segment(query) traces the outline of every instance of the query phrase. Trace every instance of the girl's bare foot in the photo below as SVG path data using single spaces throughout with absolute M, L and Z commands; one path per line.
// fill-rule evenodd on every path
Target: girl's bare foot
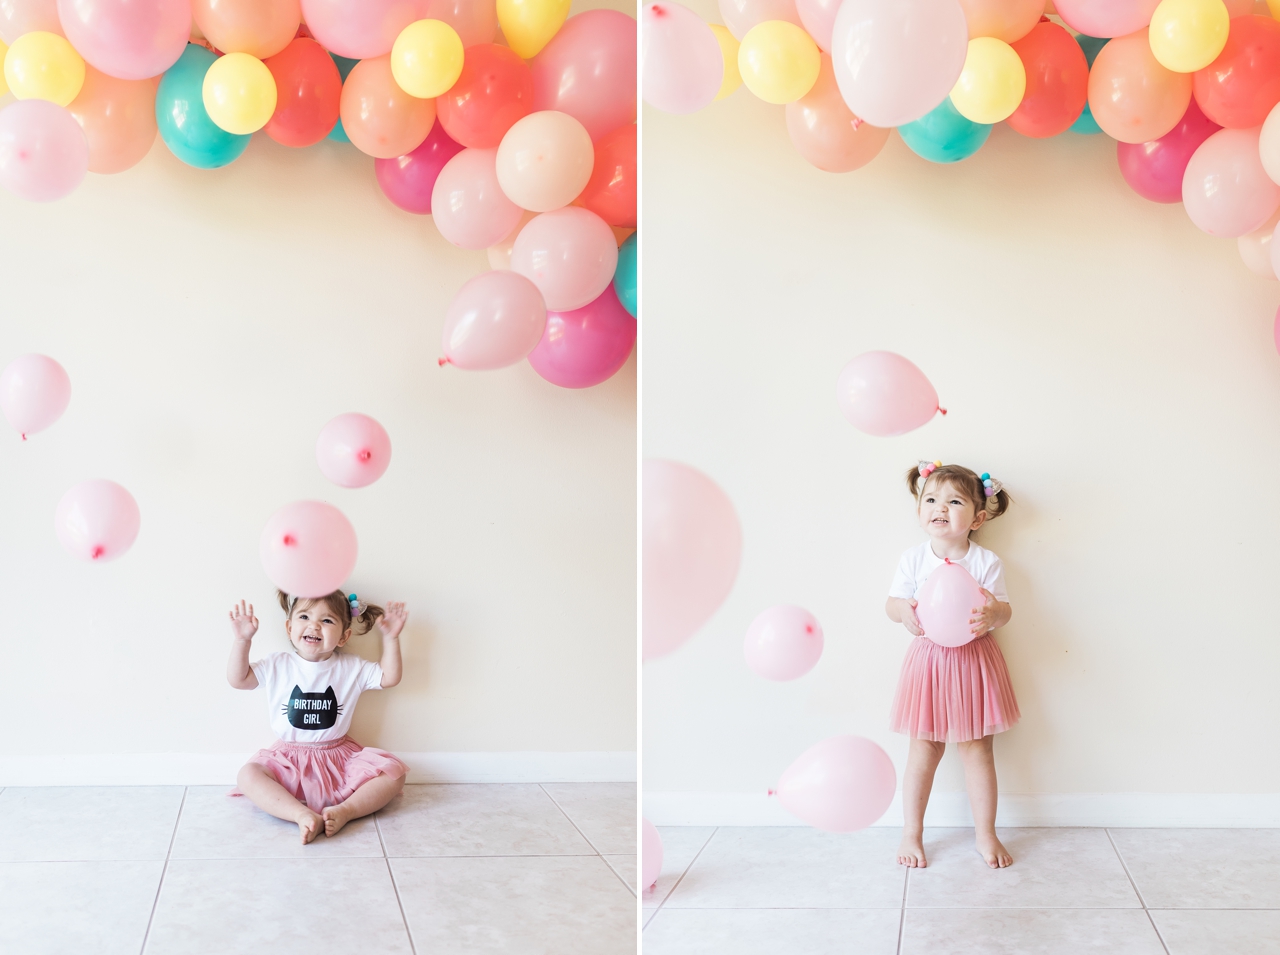
M 927 862 L 922 843 L 922 838 L 917 836 L 911 836 L 904 834 L 897 856 L 897 863 L 909 867 L 927 867 Z
M 336 835 L 353 817 L 350 810 L 346 808 L 345 804 L 329 807 L 323 810 L 323 818 L 325 834 L 328 838 Z
M 295 820 L 299 827 L 302 844 L 306 845 L 315 839 L 324 827 L 324 820 L 317 814 L 303 805 L 300 810 Z
M 1013 861 L 1012 856 L 993 833 L 989 835 L 978 835 L 976 839 L 976 849 L 990 868 L 1001 868 L 1010 866 Z

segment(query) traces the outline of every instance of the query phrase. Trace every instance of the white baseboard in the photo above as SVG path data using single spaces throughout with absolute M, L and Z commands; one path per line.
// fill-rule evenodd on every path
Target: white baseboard
M 998 826 L 1083 827 L 1184 827 L 1263 828 L 1280 827 L 1280 794 L 1093 793 L 1000 793 L 997 820 Z M 776 798 L 754 793 L 653 792 L 643 795 L 644 816 L 657 826 L 801 826 L 805 824 L 784 810 Z M 966 794 L 961 792 L 934 793 L 926 815 L 926 826 L 965 827 L 973 825 Z M 902 826 L 901 793 L 875 826 Z
M 198 754 L 0 755 L 0 786 L 147 785 L 233 785 L 238 771 L 252 753 Z M 395 754 L 410 767 L 408 783 L 633 782 L 637 781 L 637 761 L 635 752 L 400 752 Z

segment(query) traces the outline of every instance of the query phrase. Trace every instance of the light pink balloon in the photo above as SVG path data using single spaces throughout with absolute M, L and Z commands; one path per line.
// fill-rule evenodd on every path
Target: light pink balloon
M 975 639 L 969 621 L 975 609 L 984 605 L 985 599 L 977 582 L 962 565 L 948 561 L 932 572 L 917 596 L 916 614 L 926 637 L 940 646 L 955 647 L 964 645 Z
M 846 833 L 860 830 L 875 823 L 891 805 L 896 789 L 896 773 L 891 759 L 878 744 L 859 736 L 845 735 L 828 738 L 813 746 L 798 757 L 780 778 L 776 792 L 783 807 L 809 825 L 825 831 Z
M 316 448 L 317 463 L 322 473 L 335 484 L 348 489 L 369 486 L 384 474 L 391 460 L 391 443 L 387 431 L 374 419 L 361 413 L 347 413 L 335 417 L 326 424 L 318 436 Z
M 1280 212 L 1276 212 L 1260 228 L 1237 239 L 1239 253 L 1246 266 L 1256 274 L 1271 280 L 1277 279 L 1273 261 L 1274 237 L 1277 225 L 1280 221 Z
M 895 127 L 919 119 L 945 100 L 961 74 L 968 49 L 967 22 L 958 0 L 843 0 L 833 28 L 831 52 L 837 83 L 847 105 L 855 114 L 876 127 Z
M 358 59 L 372 58 L 389 53 L 399 33 L 411 23 L 427 16 L 428 0 L 301 0 L 303 19 L 315 39 L 329 51 L 344 57 Z
M 1093 37 L 1112 38 L 1126 35 L 1147 27 L 1160 0 L 1055 0 L 1055 6 L 1058 14 L 1066 24 L 1077 32 Z
M 0 39 L 10 45 L 19 37 L 28 32 L 49 32 L 58 35 L 64 35 L 57 11 L 57 0 L 0 0 Z
M 598 216 L 587 210 L 572 206 L 535 216 L 520 232 L 512 246 L 511 269 L 530 279 L 541 292 L 548 310 L 562 312 L 580 308 L 595 300 L 612 282 L 618 255 L 616 238 L 611 228 Z
M 569 18 L 557 34 L 530 63 L 534 84 L 534 110 L 558 110 L 574 117 L 586 128 L 593 141 L 618 128 L 634 122 L 637 114 L 636 91 L 636 20 L 618 10 L 589 10 Z
M 268 520 L 260 539 L 260 559 L 268 577 L 279 589 L 292 596 L 308 598 L 325 596 L 340 588 L 355 567 L 358 549 L 354 528 L 342 512 L 328 503 L 317 501 L 301 501 L 283 507 Z
M 452 27 L 459 36 L 464 47 L 493 43 L 499 27 L 495 0 L 426 0 L 424 18 L 440 20 Z
M 823 51 L 830 54 L 834 23 L 842 0 L 795 0 L 795 6 L 801 24 Z
M 476 250 L 485 249 L 506 237 L 520 221 L 523 210 L 508 198 L 499 184 L 496 168 L 497 149 L 480 149 L 468 148 L 461 151 L 446 163 L 436 179 L 431 198 L 431 210 L 434 221 L 441 234 L 451 243 L 463 248 Z
M 42 99 L 29 99 L 14 102 L 0 110 L 0 185 L 24 199 L 41 202 L 55 201 L 71 193 L 82 181 L 88 169 L 89 147 L 84 131 L 71 113 L 63 107 Z
M 140 513 L 136 501 L 124 487 L 110 480 L 89 480 L 73 486 L 60 499 L 55 512 L 55 530 L 62 545 L 72 555 L 85 560 L 104 561 L 114 560 L 128 551 L 136 539 L 140 526 Z
M 189 0 L 58 0 L 58 13 L 66 37 L 85 61 L 103 73 L 125 80 L 138 80 L 160 75 L 176 63 L 184 51 L 191 33 L 192 17 Z
M 1183 204 L 1192 222 L 1203 231 L 1215 236 L 1238 237 L 1258 229 L 1280 206 L 1280 188 L 1266 173 L 1259 154 L 1259 128 L 1247 129 L 1223 129 L 1208 137 L 1196 150 L 1187 165 L 1183 180 Z
M 511 271 L 493 270 L 471 278 L 456 294 L 447 311 L 442 335 L 445 357 L 443 361 L 468 370 L 490 370 L 510 366 L 527 357 L 541 339 L 547 320 L 546 309 L 540 291 L 528 279 Z
M 807 673 L 817 664 L 823 651 L 824 637 L 820 624 L 808 611 L 794 605 L 780 605 L 765 610 L 756 617 L 746 633 L 744 653 L 748 666 L 760 676 L 777 681 L 793 680 Z
M 50 357 L 38 354 L 27 354 L 14 360 L 0 372 L 0 410 L 23 439 L 48 427 L 58 420 L 65 411 L 70 401 L 71 387 L 69 376 L 60 364 Z
M 704 473 L 674 461 L 645 460 L 642 477 L 643 563 L 643 658 L 649 661 L 673 652 L 708 621 L 729 594 L 738 571 L 742 545 L 741 529 L 733 505 L 723 491 Z
M 641 37 L 641 73 L 643 96 L 646 102 L 662 111 L 678 114 L 692 113 L 709 105 L 719 92 L 724 73 L 724 62 L 719 42 L 708 24 L 686 7 L 665 0 L 643 7 L 643 31 Z
M 642 818 L 641 866 L 642 873 L 641 886 L 642 893 L 651 890 L 661 874 L 664 852 L 662 840 L 655 826 L 646 818 Z
M 753 27 L 763 22 L 773 20 L 789 22 L 802 27 L 804 26 L 797 10 L 797 0 L 719 0 L 719 9 L 725 25 L 736 40 L 741 41 Z
M 837 385 L 837 397 L 842 413 L 859 430 L 875 436 L 892 436 L 906 433 L 925 424 L 938 412 L 947 413 L 939 407 L 936 391 L 920 369 L 902 356 L 887 351 L 871 351 L 863 354 L 850 361 L 841 371 Z
M 611 283 L 597 299 L 577 310 L 548 312 L 545 329 L 537 345 L 528 356 L 530 364 L 541 377 L 555 385 L 567 388 L 586 388 L 602 383 L 620 370 L 631 353 L 637 335 L 637 321 L 621 304 Z
M 1280 221 L 1272 232 L 1271 240 L 1266 243 L 1272 273 L 1272 277 L 1280 277 L 1280 270 L 1276 267 L 1280 266 L 1280 244 L 1275 241 L 1277 233 L 1280 233 Z M 1250 262 L 1249 265 L 1254 271 L 1266 275 L 1257 266 Z

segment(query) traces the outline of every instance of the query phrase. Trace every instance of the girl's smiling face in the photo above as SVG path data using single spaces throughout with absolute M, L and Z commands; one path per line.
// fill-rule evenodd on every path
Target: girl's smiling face
M 343 630 L 340 619 L 323 600 L 306 601 L 300 599 L 286 622 L 286 629 L 290 641 L 300 656 L 311 662 L 327 660 L 335 651 L 346 643 L 352 634 L 350 629 Z
M 980 509 L 962 492 L 945 480 L 927 484 L 920 497 L 918 515 L 921 526 L 932 539 L 942 542 L 957 544 L 968 539 L 969 534 L 983 524 L 987 515 L 986 508 Z

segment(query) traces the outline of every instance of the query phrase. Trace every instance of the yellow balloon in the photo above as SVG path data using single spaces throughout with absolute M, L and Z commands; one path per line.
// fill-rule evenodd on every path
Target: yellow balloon
M 51 101 L 61 106 L 68 106 L 80 92 L 85 76 L 85 62 L 65 38 L 53 33 L 37 31 L 19 36 L 8 49 L 4 58 L 4 74 L 7 85 L 18 99 L 38 98 Z
M 738 67 L 738 54 L 740 45 L 737 40 L 725 26 L 718 24 L 709 24 L 720 45 L 724 66 L 724 72 L 721 87 L 715 98 L 717 100 L 723 99 L 735 91 L 742 83 L 742 76 Z
M 530 59 L 539 52 L 559 30 L 568 15 L 571 0 L 497 0 L 497 15 L 500 27 L 511 49 L 523 59 Z
M 1209 65 L 1222 51 L 1227 41 L 1230 21 L 1228 10 L 1222 0 L 1161 0 L 1152 15 L 1148 36 L 1152 53 L 1160 64 L 1173 72 L 1192 73 Z
M 0 70 L 0 97 L 6 93 L 10 91 L 2 70 Z M 9 46 L 0 39 L 0 63 L 6 58 Z
M 992 37 L 979 37 L 969 41 L 965 62 L 960 76 L 950 94 L 953 105 L 961 115 L 973 122 L 983 124 L 993 124 L 1004 120 L 1017 109 L 1025 93 L 1026 75 L 1024 66 L 1018 55 L 1008 43 Z
M 464 59 L 464 47 L 459 35 L 451 26 L 439 20 L 425 19 L 410 24 L 398 35 L 391 52 L 391 66 L 393 77 L 400 88 L 416 98 L 431 99 L 442 95 L 454 85 L 462 72 Z
M 262 128 L 271 118 L 277 105 L 277 88 L 271 72 L 262 61 L 247 53 L 233 52 L 218 58 L 209 68 L 203 80 L 202 95 L 204 106 L 211 120 L 225 131 L 239 135 L 249 134 Z
M 798 100 L 811 90 L 819 75 L 821 64 L 821 54 L 815 42 L 803 29 L 789 22 L 775 20 L 759 23 L 744 35 L 738 51 L 738 66 L 743 82 L 754 95 L 767 102 L 782 105 Z

